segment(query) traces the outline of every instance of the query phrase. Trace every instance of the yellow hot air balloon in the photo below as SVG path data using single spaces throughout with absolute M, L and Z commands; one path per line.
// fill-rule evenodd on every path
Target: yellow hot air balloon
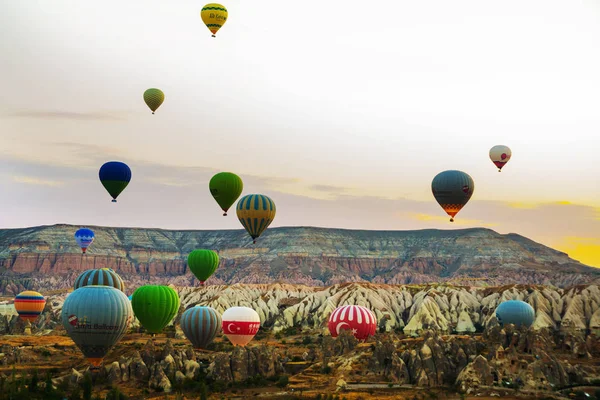
M 245 196 L 238 201 L 236 211 L 238 219 L 252 238 L 255 244 L 256 240 L 272 222 L 276 214 L 275 202 L 267 196 L 259 194 L 252 194 Z
M 203 21 L 207 27 L 212 33 L 212 37 L 216 37 L 217 32 L 225 23 L 227 19 L 228 15 L 228 11 L 223 5 L 215 3 L 209 3 L 203 7 L 200 14 Z

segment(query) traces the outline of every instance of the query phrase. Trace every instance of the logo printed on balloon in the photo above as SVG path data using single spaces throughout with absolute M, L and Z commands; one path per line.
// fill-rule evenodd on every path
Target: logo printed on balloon
M 224 334 L 250 335 L 255 335 L 258 331 L 260 327 L 260 322 L 251 322 L 238 321 L 224 324 Z
M 68 321 L 72 326 L 76 326 L 78 322 L 78 319 L 76 315 L 71 315 L 68 317 Z

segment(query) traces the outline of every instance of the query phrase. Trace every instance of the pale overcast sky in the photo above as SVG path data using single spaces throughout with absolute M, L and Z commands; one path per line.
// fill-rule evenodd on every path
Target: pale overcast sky
M 198 15 L 204 3 L 192 1 L 144 1 L 17 0 L 0 2 L 0 75 L 2 82 L 0 105 L 0 228 L 60 223 L 199 229 L 240 228 L 234 213 L 223 219 L 206 186 L 211 175 L 222 170 L 236 172 L 245 182 L 244 194 L 260 192 L 272 197 L 279 209 L 273 226 L 302 225 L 373 229 L 456 228 L 485 225 L 502 233 L 515 232 L 568 252 L 582 261 L 600 266 L 600 94 L 600 2 L 588 0 L 432 1 L 389 0 L 372 3 L 349 0 L 303 1 L 226 1 L 230 17 L 214 39 Z M 477 186 L 473 197 L 452 225 L 430 193 L 431 178 L 444 169 L 459 169 L 471 174 Z M 132 166 L 133 180 L 114 205 L 97 179 L 99 167 L 107 160 L 121 160 Z M 489 148 L 499 143 L 510 146 L 514 156 L 500 174 L 488 158 Z M 141 99 L 145 89 L 159 87 L 167 96 L 154 116 Z

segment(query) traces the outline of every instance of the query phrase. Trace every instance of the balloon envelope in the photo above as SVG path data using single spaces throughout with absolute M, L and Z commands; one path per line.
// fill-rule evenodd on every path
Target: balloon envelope
M 226 216 L 229 209 L 242 193 L 243 189 L 243 183 L 240 177 L 235 174 L 228 172 L 221 172 L 212 177 L 209 183 L 209 189 L 213 197 L 224 212 L 223 216 Z
M 180 322 L 181 328 L 184 334 L 196 349 L 204 349 L 212 342 L 220 330 L 222 322 L 221 317 L 217 311 L 210 307 L 200 306 L 195 306 L 185 311 L 182 315 Z
M 267 196 L 259 194 L 251 194 L 243 197 L 238 201 L 236 211 L 238 219 L 256 243 L 256 240 L 273 221 L 276 213 L 275 203 Z
M 27 321 L 32 322 L 36 320 L 39 315 L 43 312 L 46 302 L 44 296 L 35 291 L 23 291 L 16 296 L 14 300 L 14 306 L 20 318 Z
M 336 337 L 340 334 L 341 330 L 351 330 L 356 339 L 364 341 L 365 340 L 376 333 L 377 323 L 374 313 L 365 307 L 356 305 L 345 305 L 335 309 L 330 316 L 328 323 L 328 328 L 332 337 Z
M 198 249 L 191 252 L 188 256 L 188 267 L 196 277 L 203 284 L 216 270 L 219 264 L 219 257 L 217 253 L 212 250 Z
M 474 191 L 474 181 L 469 175 L 461 171 L 453 170 L 449 170 L 440 173 L 434 177 L 431 186 L 432 192 L 436 200 L 444 210 L 451 217 L 450 221 L 453 221 L 454 216 L 465 206 L 471 197 Z
M 223 5 L 215 3 L 209 3 L 204 6 L 201 11 L 201 18 L 207 27 L 212 33 L 214 38 L 219 29 L 224 25 L 227 19 L 228 15 L 228 11 Z
M 135 316 L 143 327 L 149 332 L 154 334 L 162 331 L 176 315 L 179 308 L 180 302 L 179 296 L 175 290 L 167 286 L 159 285 L 147 285 L 140 287 L 133 293 L 131 303 Z
M 497 166 L 499 171 L 503 168 L 510 159 L 512 155 L 512 153 L 509 147 L 502 145 L 497 145 L 492 147 L 489 152 L 489 156 L 492 162 Z
M 244 347 L 254 338 L 260 327 L 260 317 L 256 311 L 248 307 L 231 307 L 224 312 L 222 316 L 222 326 L 223 332 L 233 345 Z
M 74 288 L 75 290 L 81 287 L 92 285 L 107 286 L 113 287 L 123 292 L 125 291 L 125 287 L 122 278 L 110 268 L 102 268 L 98 269 L 94 269 L 86 270 L 77 277 L 74 283 Z
M 65 299 L 61 313 L 62 323 L 69 336 L 92 365 L 98 367 L 108 352 L 124 335 L 133 317 L 133 312 L 126 295 L 121 291 L 109 286 L 85 286 L 74 291 Z
M 518 326 L 523 326 L 530 327 L 535 320 L 535 311 L 528 303 L 518 300 L 510 300 L 501 303 L 496 310 L 496 318 L 502 326 L 509 324 L 514 324 Z
M 164 100 L 165 96 L 163 92 L 159 89 L 154 88 L 150 88 L 145 91 L 143 95 L 144 100 L 147 105 L 151 110 L 153 115 L 156 110 L 160 107 Z
M 99 178 L 102 184 L 113 199 L 112 201 L 115 202 L 120 193 L 126 188 L 130 181 L 132 176 L 130 168 L 125 163 L 117 161 L 111 161 L 102 165 L 99 171 Z
M 86 228 L 82 228 L 75 231 L 74 237 L 77 243 L 82 250 L 83 253 L 86 253 L 87 248 L 89 247 L 94 240 L 95 236 L 94 232 L 90 229 Z

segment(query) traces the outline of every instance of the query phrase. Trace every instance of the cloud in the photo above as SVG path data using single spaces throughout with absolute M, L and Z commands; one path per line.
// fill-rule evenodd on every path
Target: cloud
M 64 182 L 49 180 L 41 178 L 28 176 L 14 176 L 13 179 L 14 182 L 32 185 L 52 186 L 54 187 L 59 186 L 63 186 Z
M 317 191 L 323 192 L 336 193 L 340 194 L 341 193 L 346 193 L 349 189 L 350 188 L 341 187 L 330 185 L 312 185 L 311 184 L 310 189 Z
M 11 117 L 24 118 L 49 119 L 63 119 L 80 121 L 95 120 L 125 120 L 125 113 L 112 111 L 113 112 L 77 112 L 61 111 L 39 110 L 29 110 L 27 111 L 19 111 L 5 114 L 5 116 Z

